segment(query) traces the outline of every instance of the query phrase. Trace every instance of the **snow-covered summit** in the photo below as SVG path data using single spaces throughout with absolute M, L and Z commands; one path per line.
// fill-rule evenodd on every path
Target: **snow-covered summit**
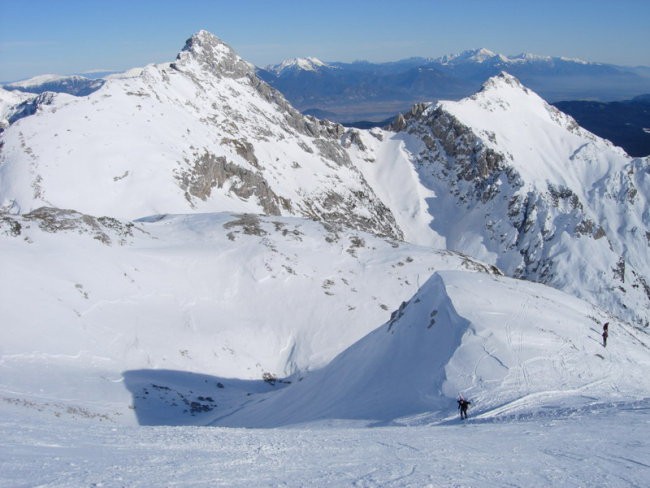
M 301 116 L 281 95 L 255 76 L 254 69 L 217 37 L 204 30 L 191 37 L 174 62 L 148 66 L 108 80 L 102 89 L 82 99 L 56 98 L 52 104 L 6 129 L 0 172 L 0 207 L 21 208 L 23 213 L 44 206 L 68 208 L 96 215 L 137 218 L 152 214 L 204 211 L 228 211 L 296 215 L 339 223 L 398 238 L 402 235 L 389 211 L 364 180 L 340 141 L 346 130 L 342 126 Z
M 507 86 L 522 90 L 527 93 L 530 91 L 514 76 L 505 71 L 501 71 L 500 73 L 487 79 L 482 85 L 478 93 L 484 93 L 492 90 L 496 90 Z
M 196 70 L 207 71 L 214 75 L 235 78 L 240 78 L 254 73 L 254 67 L 240 58 L 231 47 L 216 36 L 205 30 L 201 30 L 189 38 L 177 58 L 176 62 L 171 66 L 180 70 Z
M 479 48 L 481 49 L 467 50 L 457 54 L 449 54 L 436 59 L 434 62 L 443 65 L 483 64 L 488 64 L 506 67 L 513 65 L 532 64 L 540 63 L 551 64 L 559 61 L 584 65 L 591 64 L 595 64 L 577 58 L 555 57 L 535 54 L 526 52 L 515 55 L 506 55 L 497 53 L 485 48 Z
M 266 70 L 274 72 L 278 76 L 286 72 L 295 70 L 310 71 L 318 71 L 319 68 L 329 67 L 328 64 L 315 57 L 308 57 L 304 58 L 294 58 L 283 60 L 280 64 L 266 66 Z
M 594 160 L 588 169 L 574 165 L 570 169 L 565 166 L 566 157 L 576 157 L 589 146 L 593 152 L 600 151 L 610 155 L 622 165 L 628 160 L 623 150 L 581 128 L 574 119 L 549 104 L 537 94 L 523 85 L 517 78 L 504 71 L 485 81 L 480 91 L 473 95 L 457 102 L 443 101 L 436 106 L 468 124 L 478 133 L 485 136 L 484 144 L 502 153 L 515 164 L 526 180 L 532 184 L 541 184 L 545 186 L 547 181 L 561 185 L 569 184 L 573 187 L 589 186 L 610 168 L 611 163 L 603 161 L 599 168 L 593 168 Z M 566 180 L 573 171 L 577 171 L 572 181 Z M 568 153 L 568 145 L 575 149 Z
M 433 61 L 444 65 L 451 64 L 474 63 L 483 63 L 496 57 L 500 59 L 507 59 L 501 55 L 499 55 L 488 49 L 484 48 L 478 48 L 480 49 L 466 50 L 456 54 L 445 55 Z
M 466 253 L 497 266 L 509 275 L 546 283 L 602 305 L 613 313 L 642 325 L 648 325 L 650 260 L 646 236 L 650 235 L 649 206 L 650 183 L 647 159 L 632 159 L 623 150 L 579 127 L 573 119 L 551 106 L 509 74 L 502 73 L 486 81 L 480 93 L 456 102 L 449 101 L 417 106 L 396 121 L 392 127 L 416 139 L 406 138 L 407 150 L 414 154 L 420 182 L 436 196 L 428 202 L 432 229 L 446 240 L 445 247 Z

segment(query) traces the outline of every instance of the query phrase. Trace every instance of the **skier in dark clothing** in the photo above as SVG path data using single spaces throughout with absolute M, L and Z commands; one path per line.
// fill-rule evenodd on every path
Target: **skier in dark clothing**
M 461 395 L 457 401 L 461 419 L 467 419 L 467 411 L 468 407 L 471 403 L 463 398 Z
M 603 347 L 606 347 L 607 343 L 608 334 L 608 330 L 606 329 L 605 328 L 602 334 L 603 342 Z

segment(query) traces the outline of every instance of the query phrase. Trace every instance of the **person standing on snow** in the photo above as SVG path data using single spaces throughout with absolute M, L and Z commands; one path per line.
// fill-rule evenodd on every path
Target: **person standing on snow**
M 463 398 L 461 394 L 458 400 L 457 401 L 461 419 L 467 419 L 467 411 L 468 407 L 471 403 Z
M 602 337 L 603 339 L 603 347 L 606 347 L 608 335 L 608 327 L 609 323 L 608 322 L 604 324 L 603 329 Z

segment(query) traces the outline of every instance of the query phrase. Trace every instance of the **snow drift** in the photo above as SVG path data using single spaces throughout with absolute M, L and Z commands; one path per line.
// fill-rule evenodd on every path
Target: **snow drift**
M 297 218 L 220 214 L 159 216 L 136 222 L 88 216 L 77 212 L 43 208 L 25 215 L 0 217 L 0 266 L 2 270 L 0 314 L 4 324 L 1 330 L 0 396 L 48 404 L 62 398 L 112 416 L 133 419 L 131 391 L 124 388 L 125 371 L 149 370 L 146 381 L 142 388 L 171 381 L 161 377 L 160 370 L 194 373 L 216 378 L 202 395 L 214 396 L 217 381 L 231 386 L 230 380 L 253 383 L 261 382 L 265 372 L 280 378 L 319 368 L 380 324 L 434 272 L 443 269 L 466 269 L 491 273 L 496 270 L 463 256 L 429 249 Z M 179 423 L 194 421 L 178 409 Z M 231 401 L 243 401 L 250 389 Z
M 216 421 L 216 425 L 262 427 L 339 419 L 350 419 L 399 424 L 428 423 L 444 421 L 455 415 L 455 399 L 461 394 L 472 401 L 472 415 L 487 418 L 505 414 L 530 415 L 542 410 L 646 396 L 650 385 L 644 372 L 650 364 L 647 343 L 638 339 L 630 326 L 619 322 L 609 324 L 616 338 L 605 349 L 600 338 L 602 322 L 610 319 L 584 302 L 544 286 L 502 277 L 449 271 L 437 273 L 409 300 L 396 309 L 389 321 L 347 349 L 326 366 L 277 392 L 268 393 Z

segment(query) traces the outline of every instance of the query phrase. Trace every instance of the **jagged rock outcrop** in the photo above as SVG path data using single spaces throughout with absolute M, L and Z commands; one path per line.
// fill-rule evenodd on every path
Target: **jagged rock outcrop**
M 647 159 L 633 159 L 609 143 L 580 128 L 573 119 L 547 104 L 512 76 L 503 73 L 487 81 L 481 92 L 460 102 L 443 102 L 433 105 L 418 105 L 394 121 L 392 129 L 414 136 L 420 141 L 415 163 L 420 177 L 437 194 L 428 205 L 434 220 L 430 226 L 447 240 L 447 247 L 495 264 L 508 275 L 549 284 L 605 306 L 616 315 L 644 326 L 648 326 L 650 302 L 647 283 L 650 277 L 650 248 L 646 237 L 650 227 L 648 199 L 650 184 L 650 166 Z
M 84 98 L 44 94 L 23 108 L 21 123 L 9 127 L 3 137 L 4 147 L 0 156 L 0 207 L 25 212 L 43 206 L 70 208 L 89 214 L 136 218 L 150 214 L 219 211 L 301 215 L 397 239 L 404 237 L 389 209 L 380 201 L 354 164 L 343 144 L 346 131 L 341 125 L 300 115 L 279 93 L 257 78 L 253 66 L 241 59 L 229 46 L 207 31 L 200 31 L 189 39 L 173 63 L 149 66 L 110 78 L 101 89 Z
M 73 210 L 62 209 L 47 207 L 41 207 L 21 216 L 13 215 L 0 211 L 0 234 L 3 235 L 21 238 L 26 230 L 34 223 L 41 231 L 48 233 L 69 233 L 82 235 L 86 234 L 105 245 L 110 245 L 115 242 L 119 245 L 131 244 L 135 229 L 143 231 L 130 222 L 123 222 L 111 217 L 98 217 L 82 214 Z M 24 236 L 25 240 L 30 241 L 30 237 Z

